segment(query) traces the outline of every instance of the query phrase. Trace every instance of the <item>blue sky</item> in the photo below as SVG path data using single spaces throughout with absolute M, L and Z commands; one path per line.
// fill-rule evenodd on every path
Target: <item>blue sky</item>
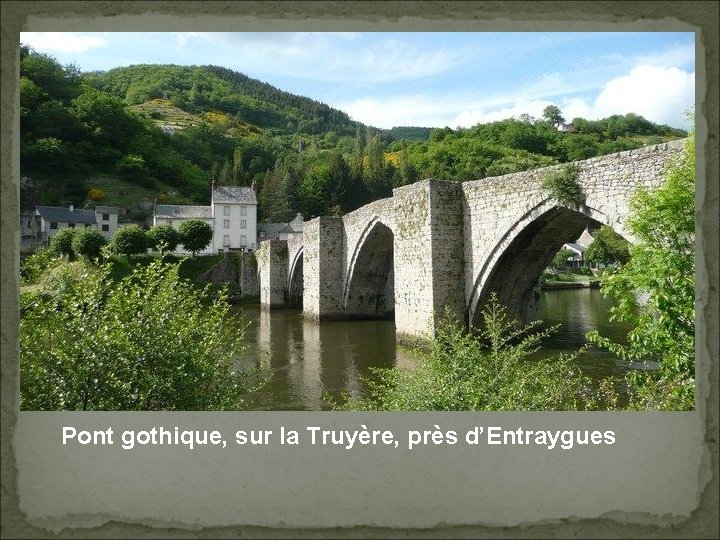
M 568 121 L 577 116 L 592 119 L 633 112 L 658 123 L 688 128 L 684 112 L 694 105 L 695 69 L 694 33 L 682 32 L 512 33 L 508 32 L 392 33 L 301 33 L 285 32 L 227 33 L 193 32 L 166 33 L 77 32 L 47 33 L 21 33 L 21 42 L 53 56 L 63 64 L 75 64 L 85 71 L 145 63 L 168 63 L 184 65 L 214 64 L 236 70 L 290 92 L 310 97 L 347 112 L 354 119 L 376 127 L 388 128 L 394 126 L 465 127 L 527 113 L 538 118 L 548 104 L 558 105 Z

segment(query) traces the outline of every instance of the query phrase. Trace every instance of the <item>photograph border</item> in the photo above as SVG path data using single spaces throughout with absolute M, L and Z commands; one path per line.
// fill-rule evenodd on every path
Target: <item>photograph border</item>
M 532 524 L 519 528 L 477 526 L 441 527 L 430 529 L 395 529 L 364 527 L 341 529 L 281 529 L 257 527 L 213 527 L 195 531 L 112 522 L 96 528 L 66 530 L 63 534 L 81 538 L 187 537 L 191 538 L 242 537 L 332 538 L 385 537 L 389 535 L 420 538 L 547 537 L 597 536 L 610 537 L 713 537 L 718 532 L 718 334 L 718 25 L 718 6 L 716 2 L 375 2 L 108 2 L 23 2 L 7 1 L 2 3 L 2 72 L 1 239 L 2 389 L 2 538 L 57 537 L 28 523 L 20 511 L 17 489 L 17 468 L 13 442 L 19 407 L 19 260 L 18 214 L 19 208 L 19 144 L 15 136 L 19 129 L 18 96 L 18 40 L 20 31 L 39 30 L 52 19 L 54 31 L 80 31 L 76 18 L 99 17 L 92 31 L 118 31 L 128 24 L 132 15 L 145 14 L 142 32 L 158 24 L 165 31 L 197 30 L 218 23 L 229 32 L 231 17 L 234 31 L 255 30 L 272 28 L 281 31 L 333 30 L 422 31 L 445 30 L 474 31 L 491 20 L 493 31 L 568 31 L 568 22 L 577 23 L 583 32 L 594 26 L 630 31 L 673 28 L 698 32 L 696 51 L 697 227 L 701 233 L 697 248 L 696 329 L 697 387 L 697 412 L 705 426 L 704 443 L 710 455 L 701 476 L 708 480 L 692 518 L 669 529 L 653 524 L 622 523 L 609 518 Z M 170 28 L 167 17 L 173 15 L 177 28 Z

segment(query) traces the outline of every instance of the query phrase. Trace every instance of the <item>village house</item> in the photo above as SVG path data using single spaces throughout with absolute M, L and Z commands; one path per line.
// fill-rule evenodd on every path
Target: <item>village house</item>
M 170 205 L 156 205 L 154 210 L 153 225 L 169 225 L 178 230 L 182 222 L 192 219 L 198 219 L 210 225 L 213 231 L 213 237 L 208 247 L 200 254 L 211 254 L 225 251 L 240 250 L 252 250 L 256 249 L 257 223 L 257 201 L 255 192 L 251 187 L 235 186 L 213 186 L 210 206 Z M 187 253 L 180 245 L 175 253 Z
M 573 252 L 573 256 L 568 258 L 568 266 L 575 268 L 579 268 L 583 266 L 584 260 L 584 254 L 588 247 L 594 240 L 594 238 L 587 227 L 586 227 L 580 237 L 573 243 L 567 243 L 563 245 L 563 248 Z
M 302 216 L 299 212 L 292 221 L 285 223 L 259 223 L 257 226 L 257 243 L 266 240 L 275 239 L 286 240 L 295 236 L 303 233 L 303 229 L 304 221 Z
M 93 209 L 76 209 L 73 204 L 68 207 L 37 206 L 34 213 L 35 223 L 29 223 L 26 215 L 25 228 L 21 217 L 21 235 L 25 229 L 33 232 L 29 234 L 35 234 L 36 244 L 46 244 L 59 231 L 66 228 L 85 227 L 96 227 L 108 241 L 118 227 L 118 208 L 109 206 L 99 206 Z

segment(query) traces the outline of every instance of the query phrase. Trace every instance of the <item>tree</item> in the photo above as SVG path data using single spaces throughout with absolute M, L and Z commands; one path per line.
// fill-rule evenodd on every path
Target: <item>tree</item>
M 543 111 L 543 118 L 553 125 L 557 126 L 565 122 L 565 120 L 562 115 L 561 110 L 557 106 L 553 105 L 548 105 Z
M 695 390 L 694 366 L 695 236 L 695 162 L 694 133 L 686 141 L 682 157 L 668 169 L 663 185 L 655 191 L 640 191 L 631 201 L 631 212 L 627 227 L 637 240 L 629 249 L 631 260 L 617 271 L 604 273 L 601 278 L 603 293 L 616 298 L 618 304 L 612 311 L 612 318 L 632 325 L 627 345 L 616 343 L 594 331 L 587 336 L 590 341 L 608 349 L 626 360 L 657 360 L 658 368 L 629 373 L 628 378 L 632 395 L 631 405 L 640 409 L 693 409 Z
M 174 251 L 180 241 L 178 232 L 171 225 L 158 225 L 150 228 L 147 233 L 150 247 L 162 252 L 169 251 Z
M 82 255 L 90 259 L 98 259 L 101 255 L 102 248 L 107 244 L 107 240 L 98 229 L 92 226 L 77 230 L 72 239 L 72 248 L 78 255 Z
M 207 247 L 210 243 L 213 237 L 213 230 L 211 226 L 202 220 L 196 219 L 192 219 L 182 222 L 178 230 L 180 243 L 184 246 L 185 249 L 192 252 L 193 256 Z
M 607 265 L 616 264 L 625 264 L 629 259 L 629 243 L 610 227 L 603 225 L 597 232 L 593 241 L 588 247 L 585 253 L 585 260 L 592 263 Z
M 139 225 L 133 224 L 118 229 L 114 234 L 111 241 L 111 246 L 116 253 L 122 254 L 128 256 L 144 253 L 149 246 L 149 241 L 146 233 Z
M 553 259 L 551 263 L 552 268 L 559 270 L 568 266 L 568 259 L 574 255 L 574 252 L 568 249 L 563 248 L 557 252 Z
M 148 265 L 136 265 L 131 274 L 114 284 L 110 275 L 110 264 L 104 264 L 72 274 L 70 265 L 65 266 L 75 282 L 56 295 L 25 293 L 21 297 L 22 313 L 20 324 L 20 408 L 26 410 L 201 410 L 240 409 L 245 407 L 244 396 L 258 384 L 259 371 L 238 369 L 235 362 L 242 353 L 243 329 L 228 315 L 230 307 L 224 291 L 212 298 L 209 289 L 199 290 L 190 283 L 179 278 L 178 265 L 154 261 Z
M 73 239 L 76 232 L 75 228 L 68 227 L 60 230 L 51 238 L 49 246 L 51 251 L 56 254 L 62 256 L 66 256 L 71 260 L 73 260 L 75 256 L 75 252 L 73 248 Z

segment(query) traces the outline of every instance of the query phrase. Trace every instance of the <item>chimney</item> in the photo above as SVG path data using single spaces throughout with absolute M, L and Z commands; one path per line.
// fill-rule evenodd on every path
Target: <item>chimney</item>
M 74 211 L 74 206 L 75 205 L 71 204 L 69 206 L 69 211 L 72 212 Z

